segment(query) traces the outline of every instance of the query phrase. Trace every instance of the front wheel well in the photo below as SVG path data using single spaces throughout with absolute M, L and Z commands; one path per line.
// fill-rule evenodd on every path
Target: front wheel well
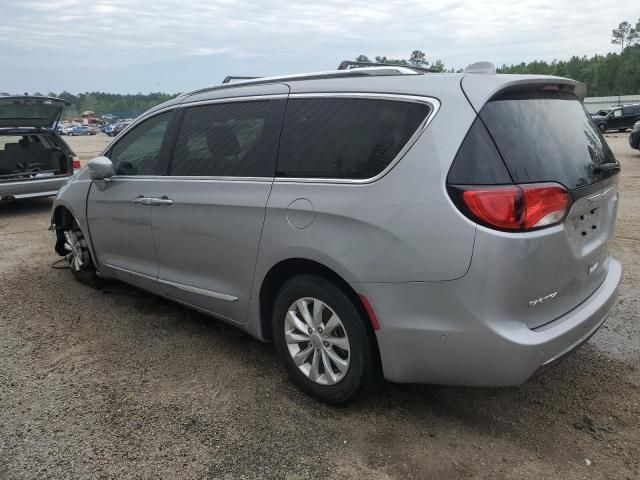
M 54 211 L 52 218 L 52 226 L 55 227 L 56 237 L 55 251 L 60 255 L 64 256 L 68 253 L 64 247 L 65 240 L 63 235 L 65 230 L 72 228 L 75 222 L 75 218 L 71 212 L 64 206 L 58 206 Z
M 55 210 L 53 216 L 53 224 L 55 227 L 66 228 L 73 226 L 73 222 L 75 221 L 73 214 L 64 206 L 58 206 Z
M 272 314 L 276 296 L 281 287 L 290 279 L 299 275 L 307 274 L 320 276 L 332 282 L 347 295 L 365 319 L 370 319 L 358 295 L 348 283 L 339 275 L 329 268 L 317 262 L 302 258 L 292 258 L 280 262 L 272 267 L 263 280 L 259 294 L 260 316 L 260 324 L 262 337 L 267 340 L 273 340 L 272 321 Z M 366 327 L 375 341 L 375 336 L 370 322 L 368 320 Z

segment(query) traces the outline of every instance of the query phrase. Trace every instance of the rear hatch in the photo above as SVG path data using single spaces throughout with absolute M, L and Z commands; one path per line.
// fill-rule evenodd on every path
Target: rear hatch
M 498 92 L 483 105 L 449 172 L 448 187 L 453 200 L 466 215 L 483 226 L 478 231 L 479 242 L 494 243 L 496 272 L 492 272 L 510 292 L 509 314 L 524 319 L 530 328 L 539 327 L 565 314 L 587 299 L 603 281 L 608 271 L 609 241 L 613 232 L 618 196 L 616 177 L 620 167 L 605 140 L 570 85 L 537 84 L 521 85 Z
M 52 97 L 28 96 L 0 96 L 0 129 L 13 128 L 56 128 L 63 109 L 69 103 L 64 100 Z

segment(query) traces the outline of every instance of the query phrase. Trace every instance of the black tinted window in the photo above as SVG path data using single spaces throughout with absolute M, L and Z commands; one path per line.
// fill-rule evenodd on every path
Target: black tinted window
M 429 109 L 425 104 L 383 100 L 340 98 L 319 98 L 315 99 L 293 99 L 288 102 L 283 127 L 278 158 L 277 172 L 278 176 L 317 178 L 345 178 L 360 179 L 373 177 L 382 171 L 397 155 L 427 116 Z
M 497 149 L 480 118 L 476 118 L 461 146 L 455 158 L 447 178 L 448 183 L 459 185 L 483 185 L 508 184 L 513 182 Z
M 157 167 L 161 152 L 161 148 L 166 130 L 173 112 L 166 112 L 150 118 L 144 121 L 125 134 L 123 138 L 118 141 L 111 150 L 110 158 L 114 166 L 115 175 L 157 175 Z
M 543 97 L 529 98 L 513 98 L 490 101 L 482 109 L 480 114 L 496 144 L 515 182 L 524 183 L 551 181 L 558 182 L 571 189 L 597 182 L 609 175 L 605 173 L 596 173 L 600 165 L 616 161 L 608 145 L 580 102 L 574 97 L 569 95 L 563 96 L 558 95 L 548 98 Z
M 176 140 L 170 171 L 170 175 L 177 176 L 273 176 L 275 149 L 277 133 L 270 129 L 268 120 L 270 107 L 270 101 L 257 101 L 207 105 L 188 108 L 185 112 Z
M 623 108 L 622 111 L 622 115 L 632 115 L 635 113 L 635 109 L 631 107 L 627 107 L 629 108 Z

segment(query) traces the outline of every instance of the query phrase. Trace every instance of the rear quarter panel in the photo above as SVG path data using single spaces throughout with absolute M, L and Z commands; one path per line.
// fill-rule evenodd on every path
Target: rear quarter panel
M 316 261 L 332 269 L 350 283 L 365 282 L 411 282 L 451 280 L 463 276 L 468 269 L 473 251 L 475 226 L 463 218 L 451 202 L 445 190 L 445 178 L 458 148 L 475 117 L 475 113 L 463 95 L 458 82 L 452 83 L 450 78 L 448 84 L 436 82 L 439 88 L 413 89 L 413 94 L 429 95 L 434 98 L 445 97 L 438 112 L 410 150 L 385 176 L 373 182 L 362 184 L 315 182 L 306 183 L 276 178 L 268 203 L 258 260 L 252 298 L 257 298 L 262 281 L 269 270 L 280 261 L 290 258 L 304 258 Z M 294 228 L 287 218 L 296 215 L 312 219 L 311 224 L 305 228 Z M 292 202 L 305 198 L 308 202 Z

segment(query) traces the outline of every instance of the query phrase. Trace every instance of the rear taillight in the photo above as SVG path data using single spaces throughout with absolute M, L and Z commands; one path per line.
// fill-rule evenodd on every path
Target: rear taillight
M 525 211 L 523 227 L 526 230 L 548 226 L 556 224 L 563 220 L 567 212 L 570 205 L 570 196 L 564 187 L 554 184 L 548 185 L 524 185 L 520 187 L 524 190 L 525 207 Z
M 494 229 L 510 231 L 523 231 L 536 229 L 557 224 L 563 220 L 570 206 L 570 197 L 565 188 L 558 184 L 552 183 L 532 184 L 501 186 L 450 186 L 449 191 L 454 201 L 463 213 L 476 222 Z
M 74 156 L 72 159 L 72 166 L 74 170 L 80 169 L 81 168 L 81 164 L 79 158 Z

